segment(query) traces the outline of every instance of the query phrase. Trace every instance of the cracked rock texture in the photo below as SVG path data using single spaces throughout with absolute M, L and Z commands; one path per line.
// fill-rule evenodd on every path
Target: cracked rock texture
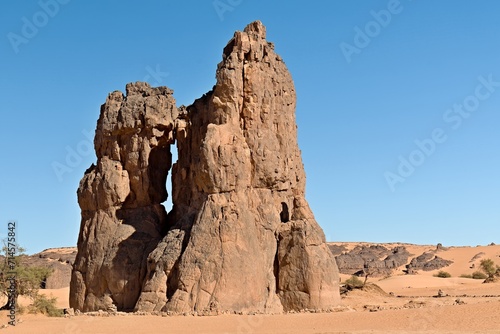
M 292 79 L 284 63 L 266 40 L 265 27 L 258 21 L 247 26 L 243 32 L 237 32 L 224 49 L 222 62 L 218 65 L 215 88 L 189 106 L 177 109 L 170 89 L 164 87 L 152 88 L 143 83 L 128 84 L 126 96 L 113 92 L 102 107 L 96 133 L 95 145 L 98 162 L 87 171 L 80 184 L 78 196 L 83 215 L 71 285 L 71 307 L 85 311 L 115 308 L 120 310 L 188 312 L 222 312 L 226 311 L 280 313 L 284 311 L 307 309 L 327 309 L 340 303 L 337 266 L 304 196 L 305 174 L 297 142 L 295 115 L 295 92 Z M 165 180 L 171 166 L 170 145 L 176 143 L 179 160 L 172 166 L 172 193 L 173 209 L 167 214 L 161 204 L 166 198 Z
M 410 256 L 410 254 L 404 246 L 399 246 L 389 249 L 380 245 L 358 246 L 349 252 L 345 252 L 340 248 L 333 249 L 332 245 L 328 245 L 336 257 L 336 262 L 340 273 L 351 275 L 363 275 L 370 272 L 370 276 L 384 276 L 392 274 L 397 268 L 407 263 Z

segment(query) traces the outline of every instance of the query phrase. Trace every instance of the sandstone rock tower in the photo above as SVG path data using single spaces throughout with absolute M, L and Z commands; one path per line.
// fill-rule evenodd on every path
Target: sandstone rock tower
M 243 32 L 237 32 L 224 49 L 223 58 L 217 69 L 217 83 L 212 90 L 186 108 L 177 108 L 171 92 L 167 87 L 152 88 L 144 83 L 128 84 L 126 96 L 119 92 L 111 92 L 102 108 L 96 131 L 95 144 L 98 162 L 86 171 L 78 190 L 79 203 L 82 210 L 82 221 L 70 292 L 70 306 L 83 311 L 114 308 L 122 310 L 189 312 L 230 311 L 277 313 L 291 310 L 327 308 L 339 304 L 338 271 L 323 234 L 304 198 L 305 174 L 297 142 L 295 115 L 295 93 L 292 79 L 284 63 L 265 39 L 265 27 L 258 21 L 247 26 Z M 165 183 L 171 164 L 170 146 L 177 145 L 178 161 L 172 166 L 173 210 L 167 214 L 161 203 L 167 198 Z

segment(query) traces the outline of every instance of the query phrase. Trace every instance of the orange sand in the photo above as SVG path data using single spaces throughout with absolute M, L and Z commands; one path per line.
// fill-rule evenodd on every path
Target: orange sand
M 144 316 L 134 315 L 98 317 L 84 315 L 67 318 L 50 318 L 39 315 L 17 315 L 21 322 L 15 327 L 10 326 L 1 330 L 0 333 L 62 333 L 71 334 L 98 333 L 253 333 L 315 333 L 319 334 L 350 333 L 500 333 L 500 283 L 484 284 L 479 280 L 459 278 L 460 274 L 469 274 L 478 268 L 480 259 L 475 261 L 476 269 L 470 269 L 472 257 L 481 252 L 487 253 L 481 258 L 490 258 L 500 265 L 500 246 L 486 246 L 482 247 L 454 247 L 438 252 L 438 256 L 455 261 L 453 265 L 443 269 L 454 276 L 446 279 L 431 276 L 436 272 L 421 272 L 417 275 L 404 275 L 399 271 L 389 278 L 372 278 L 368 282 L 374 282 L 387 292 L 393 292 L 394 296 L 373 291 L 363 291 L 357 290 L 344 297 L 337 313 L 305 313 L 278 315 L 224 315 L 208 317 L 188 316 Z M 58 297 L 58 307 L 68 307 L 68 288 L 56 290 L 44 290 L 43 293 Z M 425 250 L 435 249 L 435 246 L 425 246 L 405 245 L 412 254 L 419 255 Z M 0 324 L 7 324 L 7 314 L 4 310 L 0 315 Z M 440 288 L 448 296 L 440 298 L 434 297 Z M 26 305 L 29 301 L 21 298 L 20 303 Z M 344 243 L 352 247 L 356 243 Z M 395 247 L 391 243 L 388 247 Z

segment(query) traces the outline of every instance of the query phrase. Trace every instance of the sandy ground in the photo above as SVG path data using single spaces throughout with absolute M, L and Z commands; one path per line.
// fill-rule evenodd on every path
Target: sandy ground
M 459 305 L 432 306 L 413 309 L 387 310 L 377 312 L 361 311 L 350 311 L 334 313 L 310 314 L 294 314 L 265 316 L 261 315 L 247 316 L 226 315 L 210 317 L 177 316 L 173 317 L 147 316 L 138 316 L 134 315 L 105 317 L 78 316 L 70 318 L 48 318 L 43 316 L 21 315 L 22 322 L 15 327 L 8 327 L 0 332 L 5 333 L 63 333 L 67 334 L 88 333 L 193 333 L 313 333 L 321 334 L 332 333 L 500 333 L 500 299 L 486 303 Z
M 182 316 L 155 316 L 121 315 L 101 317 L 83 315 L 66 318 L 50 318 L 39 315 L 22 314 L 17 316 L 21 321 L 17 326 L 0 329 L 0 333 L 64 333 L 68 334 L 99 333 L 242 333 L 314 333 L 318 334 L 351 333 L 500 333 L 500 283 L 483 284 L 481 280 L 458 278 L 462 274 L 468 274 L 477 269 L 481 258 L 490 258 L 500 265 L 500 246 L 486 246 L 482 247 L 452 247 L 437 253 L 440 257 L 453 260 L 455 264 L 443 269 L 453 275 L 450 279 L 433 277 L 434 272 L 422 272 L 418 275 L 405 275 L 397 270 L 392 277 L 369 279 L 385 291 L 370 288 L 365 291 L 356 290 L 343 297 L 342 304 L 335 313 L 302 313 L 279 315 L 224 315 L 208 317 Z M 68 288 L 56 290 L 44 290 L 43 292 L 58 298 L 58 307 L 63 308 L 68 307 Z M 425 250 L 433 250 L 436 246 L 416 246 L 404 245 L 416 256 L 421 254 Z M 0 324 L 7 324 L 7 314 L 4 310 L 0 315 Z M 482 252 L 486 253 L 480 258 L 470 262 L 475 255 Z M 441 289 L 446 296 L 438 298 L 436 293 Z M 20 303 L 25 305 L 30 301 L 21 299 Z M 476 268 L 469 268 L 474 263 Z

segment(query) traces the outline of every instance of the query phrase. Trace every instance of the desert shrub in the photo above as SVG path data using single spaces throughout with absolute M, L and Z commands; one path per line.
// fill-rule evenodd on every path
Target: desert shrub
M 354 289 L 358 288 L 358 289 L 363 287 L 364 285 L 363 281 L 358 278 L 359 277 L 352 275 L 354 276 L 352 276 L 344 282 L 344 285 L 349 289 Z
M 488 276 L 484 273 L 480 271 L 476 271 L 472 274 L 472 278 L 475 279 L 486 279 Z
M 438 273 L 433 276 L 436 277 L 443 278 L 447 278 L 451 277 L 451 274 L 447 272 L 443 271 L 439 271 Z
M 461 277 L 459 278 L 464 278 L 471 279 L 474 277 L 470 274 L 463 274 L 459 276 Z
M 480 263 L 480 268 L 485 272 L 488 277 L 493 278 L 497 272 L 497 271 L 499 268 L 499 267 L 495 265 L 494 261 L 490 259 L 482 259 Z
M 50 298 L 43 294 L 37 294 L 33 300 L 33 304 L 29 306 L 29 313 L 36 314 L 40 313 L 52 317 L 60 317 L 64 316 L 63 310 L 56 307 L 57 297 L 52 297 Z
M 44 267 L 30 267 L 23 265 L 19 264 L 16 269 L 16 275 L 18 286 L 18 291 L 20 295 L 24 295 L 33 298 L 38 294 L 38 291 L 41 285 L 47 278 L 52 273 L 52 269 Z
M 17 293 L 13 298 L 8 298 L 6 304 L 0 307 L 0 310 L 6 310 L 10 309 L 13 303 L 17 303 L 17 299 L 20 294 L 34 299 L 38 293 L 39 288 L 42 284 L 52 272 L 52 269 L 44 267 L 28 266 L 21 261 L 21 259 L 24 254 L 24 250 L 21 246 L 17 250 L 18 253 L 11 257 L 7 247 L 3 246 L 2 251 L 5 255 L 0 262 L 0 293 L 7 297 L 9 297 L 9 288 L 12 283 L 10 278 L 14 277 Z M 11 265 L 14 265 L 14 270 L 12 270 Z

